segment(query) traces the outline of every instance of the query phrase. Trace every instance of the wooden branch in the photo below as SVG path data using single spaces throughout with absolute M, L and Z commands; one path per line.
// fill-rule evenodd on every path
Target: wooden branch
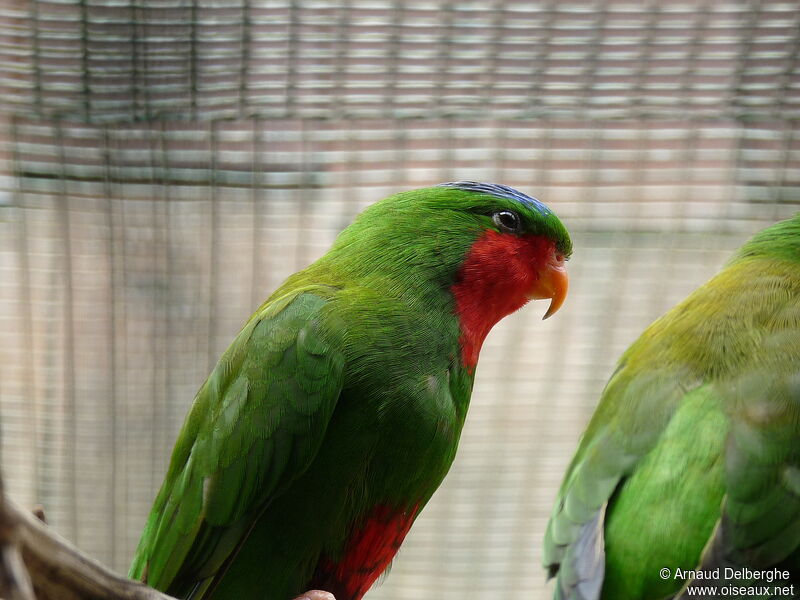
M 75 547 L 52 531 L 34 515 L 20 509 L 4 496 L 0 482 L 0 598 L 11 600 L 175 600 L 170 597 L 143 584 L 117 575 L 96 561 L 84 555 Z
M 83 554 L 71 544 L 51 530 L 45 523 L 43 509 L 37 507 L 30 513 L 19 508 L 5 496 L 0 476 L 0 600 L 176 600 L 143 584 L 117 575 L 96 561 Z M 294 600 L 336 600 L 332 594 L 319 590 L 311 590 Z
M 42 523 L 47 524 L 47 520 L 44 511 L 44 507 L 40 504 L 36 504 L 31 511 Z
M 0 597 L 9 600 L 35 600 L 32 584 L 20 552 L 19 543 L 19 528 L 11 515 L 9 505 L 5 497 L 2 479 L 0 479 Z

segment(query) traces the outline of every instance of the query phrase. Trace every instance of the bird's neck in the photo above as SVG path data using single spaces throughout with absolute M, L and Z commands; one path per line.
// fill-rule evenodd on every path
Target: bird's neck
M 460 344 L 463 364 L 470 373 L 474 371 L 483 342 L 491 329 L 504 317 L 514 312 L 528 302 L 530 290 L 539 276 L 539 269 L 551 249 L 552 243 L 539 236 L 522 236 L 503 235 L 488 229 L 471 247 L 459 271 L 457 281 L 452 285 L 451 290 L 461 330 Z
M 458 323 L 461 364 L 473 375 L 483 341 L 494 325 L 504 317 L 520 308 L 528 301 L 527 294 L 538 275 L 538 267 L 548 247 L 540 236 L 518 237 L 487 230 L 468 246 L 432 242 L 416 245 L 398 245 L 389 236 L 380 257 L 365 257 L 344 247 L 335 249 L 297 277 L 318 281 L 330 280 L 332 286 L 343 281 L 352 281 L 365 288 L 372 289 L 405 305 L 445 319 L 455 318 Z

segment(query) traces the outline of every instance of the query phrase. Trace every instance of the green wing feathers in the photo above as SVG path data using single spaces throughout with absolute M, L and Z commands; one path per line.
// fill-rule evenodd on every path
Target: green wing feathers
M 232 343 L 198 393 L 174 449 L 168 473 L 150 514 L 129 574 L 158 589 L 183 594 L 190 592 L 196 581 L 213 577 L 247 534 L 253 520 L 279 492 L 304 471 L 319 448 L 342 386 L 344 357 L 327 342 L 321 323 L 326 300 L 308 290 L 272 300 L 260 308 Z
M 800 431 L 800 364 L 797 373 L 748 372 L 729 386 L 731 430 L 726 450 L 727 493 L 722 522 L 726 542 L 722 549 L 726 558 L 736 564 L 766 567 L 779 565 L 800 546 Z M 799 357 L 800 336 L 793 336 L 792 349 L 781 348 L 781 352 L 790 352 Z
M 746 371 L 723 386 L 722 393 L 726 396 L 730 429 L 725 449 L 726 493 L 719 518 L 703 553 L 699 568 L 709 570 L 729 568 L 744 575 L 735 581 L 728 580 L 689 582 L 688 587 L 737 585 L 746 586 L 764 583 L 746 576 L 748 571 L 773 569 L 788 570 L 797 574 L 800 569 L 800 432 L 800 365 L 787 371 L 758 369 Z M 800 336 L 778 335 L 766 340 L 764 344 L 785 356 L 800 356 Z M 684 591 L 680 598 L 698 596 L 696 589 L 690 594 Z

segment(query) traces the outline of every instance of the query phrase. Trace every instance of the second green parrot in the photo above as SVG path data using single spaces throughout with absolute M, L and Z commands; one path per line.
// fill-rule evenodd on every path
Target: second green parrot
M 656 600 L 675 597 L 800 598 L 800 214 L 758 233 L 737 252 L 721 272 L 653 324 L 621 357 L 562 483 L 545 536 L 544 563 L 556 580 L 555 599 Z

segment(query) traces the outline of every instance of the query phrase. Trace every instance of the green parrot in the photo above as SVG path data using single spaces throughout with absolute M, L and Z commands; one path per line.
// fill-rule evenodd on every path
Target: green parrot
M 565 475 L 544 538 L 544 563 L 551 576 L 556 576 L 555 599 L 613 599 L 628 600 L 696 597 L 799 598 L 800 580 L 800 214 L 763 230 L 746 243 L 717 275 L 651 325 L 621 357 Z
M 200 389 L 177 440 L 166 476 L 145 526 L 129 575 L 178 598 L 287 600 L 309 589 L 327 590 L 339 600 L 359 600 L 389 564 L 417 516 L 441 482 L 453 461 L 469 402 L 478 355 L 485 336 L 496 322 L 532 299 L 552 299 L 546 318 L 560 307 L 568 290 L 565 263 L 572 251 L 569 234 L 556 216 L 541 202 L 504 185 L 456 182 L 397 194 L 366 208 L 338 237 L 330 250 L 312 265 L 288 278 L 249 319 Z

